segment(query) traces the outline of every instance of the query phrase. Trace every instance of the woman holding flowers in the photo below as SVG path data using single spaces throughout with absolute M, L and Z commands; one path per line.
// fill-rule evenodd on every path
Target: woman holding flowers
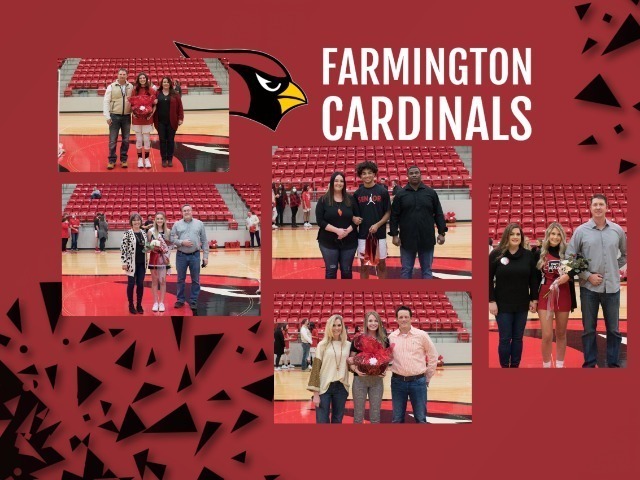
M 141 217 L 137 212 L 130 215 L 130 223 L 131 229 L 127 230 L 124 234 L 121 246 L 121 260 L 122 268 L 128 276 L 127 292 L 127 296 L 129 304 L 129 312 L 132 314 L 143 314 L 142 301 L 143 296 L 144 280 L 147 264 L 147 257 L 145 249 L 146 244 L 144 231 L 141 228 L 143 222 Z M 134 308 L 133 295 L 134 287 L 136 287 L 137 303 Z
M 153 115 L 156 109 L 156 93 L 144 71 L 138 74 L 130 97 L 128 99 L 132 109 L 132 129 L 136 134 L 136 147 L 138 155 L 138 168 L 152 168 L 149 157 L 150 147 L 150 134 L 152 130 L 153 120 Z
M 156 311 L 165 312 L 164 300 L 166 292 L 166 276 L 169 272 L 170 266 L 170 254 L 168 245 L 169 241 L 170 229 L 167 228 L 166 219 L 164 212 L 157 212 L 154 218 L 153 226 L 147 232 L 148 250 L 150 251 L 149 266 L 152 282 L 152 291 L 154 303 L 153 302 L 152 311 Z
M 538 302 L 538 312 L 541 324 L 542 338 L 541 350 L 542 352 L 543 368 L 550 368 L 552 363 L 552 345 L 554 333 L 553 322 L 554 315 L 556 322 L 555 334 L 556 340 L 556 368 L 563 368 L 567 341 L 566 334 L 569 314 L 576 306 L 576 295 L 573 286 L 570 282 L 571 278 L 567 263 L 564 259 L 567 245 L 565 232 L 562 226 L 556 222 L 552 222 L 547 229 L 539 250 L 536 254 L 536 268 L 542 272 L 542 279 L 539 291 Z
M 363 423 L 367 396 L 369 397 L 370 423 L 380 423 L 380 412 L 384 389 L 383 380 L 391 355 L 389 348 L 389 342 L 380 315 L 374 311 L 366 312 L 364 332 L 357 334 L 353 339 L 350 357 L 347 361 L 350 369 L 354 374 L 352 393 L 354 404 L 354 423 Z
M 347 367 L 347 359 L 349 355 L 351 345 L 347 338 L 342 316 L 335 314 L 328 319 L 325 329 L 324 338 L 318 345 L 307 389 L 314 392 L 313 397 L 313 402 L 316 407 L 316 423 L 330 423 L 335 424 L 342 423 L 349 386 L 349 371 Z
M 499 337 L 498 351 L 501 368 L 518 368 L 521 360 L 523 347 L 523 338 L 528 315 L 528 311 L 535 312 L 537 308 L 539 279 L 533 254 L 527 247 L 520 225 L 516 223 L 510 223 L 506 227 L 498 246 L 489 256 L 489 308 L 490 314 L 495 316 L 498 325 Z

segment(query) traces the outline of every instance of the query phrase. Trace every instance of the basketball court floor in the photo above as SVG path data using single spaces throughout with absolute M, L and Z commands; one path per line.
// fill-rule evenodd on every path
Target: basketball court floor
M 472 374 L 471 365 L 445 366 L 438 369 L 430 382 L 427 401 L 427 422 L 437 424 L 471 423 L 472 419 Z M 315 408 L 311 399 L 313 393 L 305 389 L 310 375 L 309 371 L 302 372 L 299 368 L 288 370 L 275 371 L 274 387 L 275 391 L 274 420 L 275 424 L 308 424 L 315 423 Z M 391 423 L 392 415 L 391 392 L 391 375 L 387 374 L 384 379 L 384 390 L 381 414 L 381 423 Z M 343 423 L 353 423 L 353 405 L 351 391 L 346 406 Z M 414 423 L 410 402 L 407 407 L 406 423 Z M 367 401 L 365 419 L 365 423 L 369 422 Z
M 317 238 L 318 227 L 314 225 L 311 229 L 284 227 L 272 231 L 273 254 L 272 259 L 272 273 L 274 279 L 324 279 L 325 272 L 323 260 L 318 247 Z M 444 245 L 436 245 L 433 266 L 434 278 L 459 279 L 471 279 L 471 242 L 472 222 L 465 222 L 449 227 Z M 388 236 L 387 279 L 400 279 L 400 258 L 399 247 L 394 246 Z M 354 260 L 353 278 L 360 278 L 359 268 L 360 260 Z M 420 278 L 419 262 L 416 258 L 413 278 Z M 370 267 L 370 278 L 378 278 L 374 268 Z
M 260 249 L 248 249 L 226 251 L 222 249 L 210 251 L 208 267 L 201 268 L 200 278 L 201 288 L 197 310 L 193 311 L 186 305 L 178 309 L 174 308 L 177 289 L 177 276 L 174 268 L 167 278 L 167 290 L 165 298 L 166 312 L 152 312 L 153 297 L 151 291 L 151 276 L 148 271 L 145 277 L 145 290 L 142 304 L 146 315 L 163 316 L 179 315 L 184 316 L 196 315 L 201 316 L 255 316 L 260 314 L 260 295 L 257 291 L 260 284 Z M 128 278 L 121 270 L 120 250 L 110 250 L 103 254 L 92 251 L 81 251 L 77 253 L 67 253 L 62 255 L 62 273 L 63 297 L 62 314 L 66 316 L 129 316 L 126 289 Z M 185 295 L 189 298 L 191 280 L 187 273 Z M 171 252 L 171 264 L 175 266 L 175 252 Z
M 567 346 L 565 360 L 565 368 L 581 368 L 583 360 L 582 334 L 583 330 L 581 317 L 579 291 L 578 294 L 578 308 L 570 314 L 567 332 Z M 519 368 L 542 368 L 541 343 L 541 329 L 537 314 L 530 313 L 524 336 L 523 356 Z M 621 285 L 621 301 L 619 329 L 623 338 L 620 353 L 620 365 L 625 368 L 627 364 L 627 287 L 626 282 Z M 489 325 L 489 366 L 493 368 L 500 368 L 497 351 L 499 339 L 498 328 L 495 319 L 491 318 Z M 606 332 L 604 320 L 600 315 L 597 328 L 598 367 L 606 367 Z M 554 338 L 552 353 L 552 366 L 555 366 L 556 355 Z
M 108 127 L 102 113 L 60 113 L 59 118 L 59 140 L 65 152 L 58 160 L 60 172 L 98 172 L 125 173 L 146 171 L 151 172 L 223 172 L 229 170 L 229 118 L 228 109 L 214 111 L 186 111 L 184 123 L 180 126 L 177 135 L 172 168 L 163 168 L 160 154 L 158 136 L 155 129 L 151 136 L 151 150 L 149 156 L 152 165 L 151 169 L 137 169 L 136 134 L 131 132 L 129 152 L 129 166 L 125 170 L 118 165 L 112 170 L 107 170 L 108 144 Z M 120 144 L 116 148 L 119 156 Z

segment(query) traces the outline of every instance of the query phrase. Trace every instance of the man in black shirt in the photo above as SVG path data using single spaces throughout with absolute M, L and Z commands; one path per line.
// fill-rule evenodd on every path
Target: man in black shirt
M 365 249 L 368 236 L 373 234 L 378 240 L 378 247 L 379 261 L 377 269 L 380 280 L 386 278 L 386 259 L 387 255 L 386 232 L 386 224 L 390 217 L 390 198 L 387 188 L 375 181 L 378 168 L 374 162 L 366 161 L 357 165 L 356 170 L 357 175 L 363 182 L 354 194 L 355 199 L 358 204 L 362 221 L 358 228 L 358 254 L 361 261 L 360 278 L 365 279 L 369 278 L 369 267 L 365 263 Z
M 445 234 L 448 230 L 441 205 L 436 191 L 421 182 L 421 172 L 417 166 L 411 166 L 408 170 L 409 183 L 404 189 L 400 190 L 395 197 L 391 207 L 390 231 L 389 235 L 393 237 L 393 244 L 400 247 L 401 259 L 401 279 L 411 279 L 416 255 L 419 260 L 423 279 L 432 279 L 432 265 L 436 240 L 439 245 L 445 244 Z M 437 241 L 435 237 L 434 225 L 437 226 L 438 232 Z

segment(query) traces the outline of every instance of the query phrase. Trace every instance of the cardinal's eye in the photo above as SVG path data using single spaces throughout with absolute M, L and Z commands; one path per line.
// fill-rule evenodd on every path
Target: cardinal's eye
M 261 75 L 256 74 L 256 76 L 260 84 L 264 89 L 268 91 L 273 92 L 277 91 L 280 87 L 281 85 L 280 83 L 276 83 L 272 81 L 267 80 L 260 76 Z M 275 85 L 276 86 L 271 86 L 271 85 Z

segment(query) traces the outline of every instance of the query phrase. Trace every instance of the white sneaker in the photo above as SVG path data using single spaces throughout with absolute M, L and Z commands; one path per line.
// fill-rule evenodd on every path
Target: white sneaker
M 138 160 L 137 167 L 139 168 L 143 168 L 144 166 L 144 162 L 142 157 L 139 157 Z
M 158 303 L 156 302 L 155 302 L 152 307 L 152 311 L 157 312 L 159 307 Z
M 149 158 L 146 158 L 144 164 L 145 168 L 151 168 L 151 163 Z
M 159 304 L 158 308 L 160 312 L 164 312 L 165 311 L 165 307 L 164 303 L 159 303 Z
M 276 371 L 281 371 L 282 369 L 280 367 L 276 367 L 275 370 Z

